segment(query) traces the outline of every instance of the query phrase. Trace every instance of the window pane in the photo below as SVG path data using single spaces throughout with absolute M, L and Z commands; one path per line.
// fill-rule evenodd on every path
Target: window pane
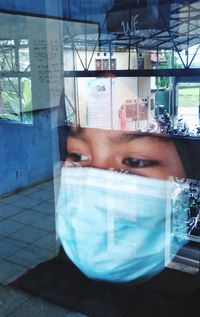
M 3 78 L 5 79 L 1 79 L 1 83 L 0 90 L 1 88 L 0 103 L 0 119 L 9 120 L 20 121 L 20 114 L 19 97 L 19 93 L 18 95 L 19 88 L 18 79 L 16 78 Z
M 25 71 L 30 70 L 30 66 L 29 53 L 28 40 L 22 40 L 20 41 L 19 58 L 19 65 L 20 71 Z

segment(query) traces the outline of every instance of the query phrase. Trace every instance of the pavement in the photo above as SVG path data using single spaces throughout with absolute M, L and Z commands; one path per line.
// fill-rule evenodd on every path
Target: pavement
M 44 261 L 54 257 L 56 253 L 55 218 L 54 195 L 53 180 L 36 185 L 0 199 L 0 317 L 63 317 L 87 317 L 85 315 L 67 310 L 30 295 L 10 288 L 6 285 L 14 280 L 31 268 Z

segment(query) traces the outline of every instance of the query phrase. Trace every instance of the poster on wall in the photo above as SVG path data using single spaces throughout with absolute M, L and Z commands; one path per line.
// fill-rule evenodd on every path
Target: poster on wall
M 109 78 L 99 78 L 97 79 L 91 79 L 88 83 L 88 91 L 87 114 L 87 126 L 94 128 L 102 128 L 109 129 L 113 127 L 113 102 L 112 93 L 114 84 L 114 80 Z
M 139 128 L 142 129 L 146 129 L 148 125 L 148 99 L 146 98 L 140 98 L 138 99 L 127 99 L 121 106 L 118 113 L 119 121 L 119 129 L 122 131 L 130 130 L 134 130 Z

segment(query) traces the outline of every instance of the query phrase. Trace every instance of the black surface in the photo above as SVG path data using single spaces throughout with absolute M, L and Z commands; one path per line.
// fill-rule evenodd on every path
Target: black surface
M 192 316 L 199 315 L 200 291 L 200 275 L 191 275 L 178 271 L 167 269 L 152 279 L 141 284 L 117 284 L 107 283 L 91 280 L 85 277 L 70 261 L 65 255 L 61 248 L 59 255 L 53 259 L 40 264 L 10 284 L 10 286 L 43 298 L 50 302 L 72 310 L 77 311 L 92 317 L 135 317 L 158 316 L 167 317 Z

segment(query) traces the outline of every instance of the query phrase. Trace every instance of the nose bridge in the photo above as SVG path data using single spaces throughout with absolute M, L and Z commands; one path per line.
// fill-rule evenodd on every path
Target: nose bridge
M 92 157 L 91 164 L 93 167 L 100 168 L 106 168 L 113 167 L 109 165 L 111 165 L 111 161 L 108 149 L 104 146 L 103 148 L 99 147 L 98 148 L 95 152 L 92 153 Z
M 93 167 L 100 168 L 104 169 L 114 167 L 112 166 L 113 162 L 113 157 L 112 159 L 113 154 L 111 144 L 109 144 L 108 140 L 100 135 L 99 134 L 98 138 L 94 139 L 92 143 L 91 141 L 91 166 Z

